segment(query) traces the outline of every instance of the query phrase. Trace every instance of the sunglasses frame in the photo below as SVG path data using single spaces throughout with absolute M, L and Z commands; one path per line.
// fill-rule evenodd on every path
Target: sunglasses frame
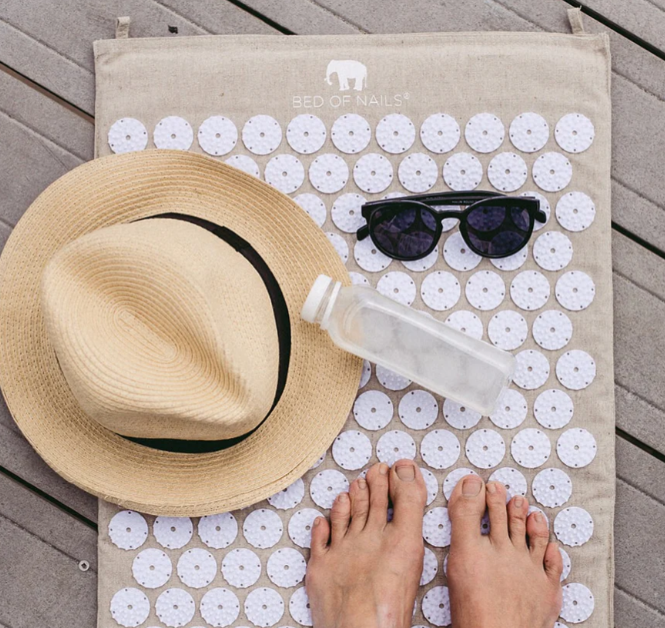
M 400 261 L 413 261 L 424 258 L 431 253 L 438 244 L 443 232 L 442 221 L 451 218 L 459 220 L 459 230 L 465 242 L 474 253 L 489 259 L 504 258 L 514 254 L 526 246 L 533 232 L 535 220 L 544 223 L 547 219 L 545 212 L 540 209 L 540 201 L 534 197 L 510 196 L 490 191 L 471 191 L 469 192 L 444 192 L 407 196 L 368 202 L 362 205 L 361 212 L 367 224 L 357 230 L 357 240 L 363 240 L 369 236 L 380 251 L 391 258 Z M 402 203 L 410 203 L 425 209 L 436 221 L 436 234 L 431 247 L 424 253 L 417 256 L 402 256 L 388 252 L 376 241 L 372 234 L 372 218 L 377 210 Z M 477 249 L 470 240 L 467 230 L 467 217 L 472 210 L 489 203 L 493 206 L 499 205 L 527 209 L 530 219 L 530 225 L 522 246 L 507 255 L 485 253 Z M 443 206 L 465 206 L 465 209 L 438 209 Z

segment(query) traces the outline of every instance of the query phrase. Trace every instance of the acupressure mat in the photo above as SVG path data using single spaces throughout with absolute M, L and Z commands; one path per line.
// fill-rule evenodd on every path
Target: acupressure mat
M 423 532 L 427 549 L 413 626 L 446 626 L 450 621 L 444 564 L 451 535 L 446 502 L 456 482 L 469 472 L 500 481 L 547 514 L 552 534 L 561 542 L 566 566 L 562 625 L 612 626 L 614 469 L 611 260 L 610 255 L 610 119 L 608 42 L 604 35 L 522 33 L 463 33 L 457 34 L 309 37 L 214 37 L 110 40 L 95 43 L 97 81 L 96 156 L 142 149 L 173 148 L 205 153 L 258 176 L 293 197 L 327 234 L 357 283 L 374 286 L 383 293 L 515 354 L 519 363 L 514 382 L 494 415 L 486 417 L 430 393 L 384 369 L 366 363 L 356 403 L 341 434 L 312 470 L 282 493 L 243 511 L 190 520 L 140 515 L 100 501 L 99 626 L 311 626 L 304 583 L 312 518 L 327 513 L 334 497 L 377 460 L 390 464 L 399 457 L 414 458 L 423 470 L 429 492 Z M 448 223 L 436 251 L 421 261 L 400 264 L 378 253 L 369 239 L 357 243 L 354 232 L 362 223 L 359 208 L 365 199 L 450 189 L 487 189 L 538 197 L 549 221 L 535 232 L 527 248 L 509 259 L 484 261 L 466 248 L 453 221 Z

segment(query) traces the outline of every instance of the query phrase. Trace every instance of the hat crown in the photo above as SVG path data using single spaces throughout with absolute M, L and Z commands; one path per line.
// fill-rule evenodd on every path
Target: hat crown
M 279 368 L 279 343 L 271 300 L 263 280 L 248 260 L 223 240 L 203 228 L 180 220 L 156 218 L 105 228 L 83 236 L 61 249 L 48 264 L 42 280 L 42 304 L 48 333 L 70 389 L 87 415 L 114 432 L 130 437 L 196 440 L 217 440 L 233 438 L 249 432 L 265 418 L 274 402 Z

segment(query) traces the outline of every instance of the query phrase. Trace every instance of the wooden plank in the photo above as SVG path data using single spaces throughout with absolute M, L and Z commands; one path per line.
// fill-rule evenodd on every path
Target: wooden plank
M 659 49 L 665 52 L 665 0 L 624 0 L 620 2 L 611 2 L 607 0 L 584 0 L 584 5 L 592 9 L 608 19 Z
M 126 0 L 119 4 L 100 1 L 92 3 L 69 0 L 43 4 L 27 3 L 21 0 L 7 0 L 3 4 L 0 22 L 0 61 L 90 114 L 94 112 L 94 86 L 92 42 L 98 39 L 113 38 L 117 13 L 131 16 L 132 20 L 130 35 L 134 37 L 162 37 L 217 33 L 267 33 L 275 31 L 261 21 L 229 3 L 215 0 L 186 3 L 179 2 L 161 3 L 154 0 Z M 171 35 L 169 27 L 178 29 L 178 35 Z
M 97 577 L 93 569 L 83 573 L 79 568 L 79 561 L 47 543 L 0 514 L 0 545 L 2 549 L 2 568 L 0 572 L 0 623 L 12 628 L 33 628 L 37 626 L 47 626 L 51 628 L 70 628 L 74 626 L 82 628 L 94 628 L 96 620 Z
M 617 469 L 617 495 L 615 517 L 615 541 L 616 587 L 622 593 L 615 598 L 615 608 L 617 612 L 616 628 L 638 626 L 643 627 L 643 623 L 627 623 L 628 618 L 643 617 L 648 621 L 647 625 L 665 627 L 665 597 L 661 594 L 665 587 L 665 536 L 661 533 L 665 522 L 665 465 L 622 438 L 616 438 Z
M 617 587 L 615 587 L 615 598 L 614 608 L 615 612 L 614 621 L 614 628 L 665 628 L 665 616 L 642 602 L 631 596 Z

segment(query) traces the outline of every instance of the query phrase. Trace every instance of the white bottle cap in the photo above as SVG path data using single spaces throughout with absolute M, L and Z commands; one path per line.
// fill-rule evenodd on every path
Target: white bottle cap
M 301 311 L 301 318 L 307 322 L 312 323 L 317 322 L 317 317 L 320 307 L 328 292 L 329 288 L 333 281 L 329 276 L 323 275 L 319 275 L 312 286 Z

